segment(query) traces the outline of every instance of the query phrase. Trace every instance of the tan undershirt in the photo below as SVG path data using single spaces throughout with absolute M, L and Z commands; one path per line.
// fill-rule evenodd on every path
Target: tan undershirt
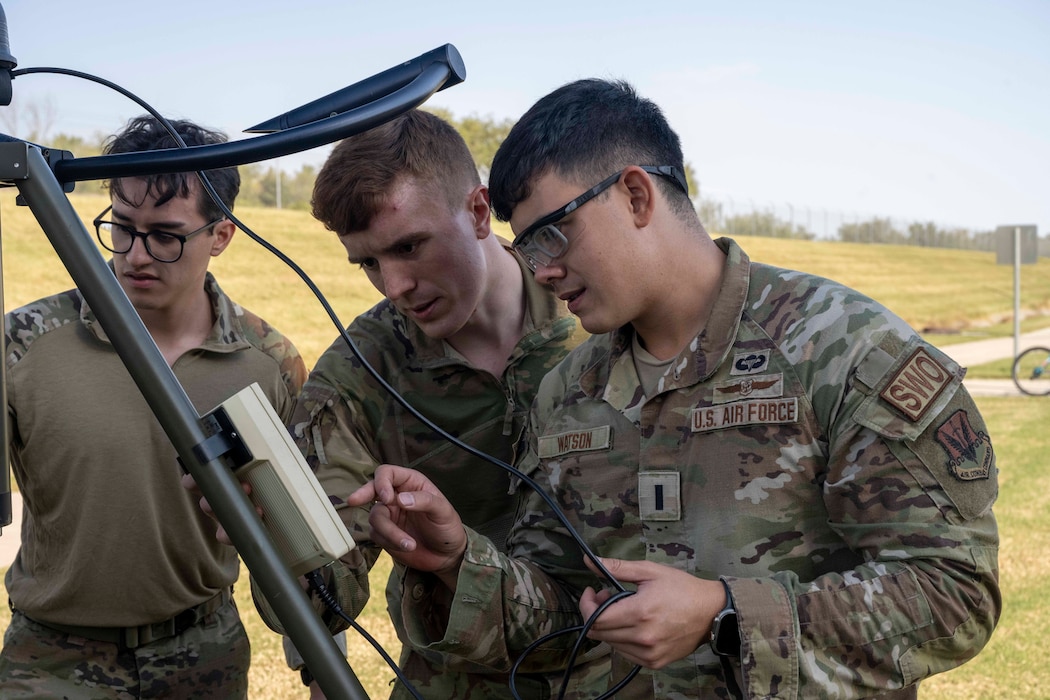
M 648 398 L 656 395 L 660 380 L 667 372 L 671 365 L 677 358 L 673 357 L 666 360 L 660 360 L 647 351 L 642 345 L 637 334 L 634 334 L 632 342 L 632 352 L 635 368 L 645 395 Z

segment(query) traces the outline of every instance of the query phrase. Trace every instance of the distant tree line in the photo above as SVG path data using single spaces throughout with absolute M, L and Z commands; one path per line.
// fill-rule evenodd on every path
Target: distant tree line
M 876 216 L 869 219 L 839 223 L 831 235 L 826 235 L 821 239 L 845 242 L 996 251 L 997 231 L 978 231 L 957 227 L 942 227 L 934 222 L 902 222 Z M 709 231 L 730 236 L 756 236 L 788 239 L 811 240 L 819 237 L 805 226 L 779 217 L 773 211 L 758 209 L 743 213 L 724 214 L 723 203 L 710 199 L 703 199 L 698 202 L 698 211 L 705 226 Z M 1050 235 L 1044 233 L 1038 242 L 1039 256 L 1050 257 Z
M 710 232 L 733 236 L 756 236 L 803 240 L 815 239 L 815 234 L 809 231 L 803 226 L 779 219 L 773 212 L 757 210 L 742 214 L 724 214 L 722 204 L 712 200 L 700 198 L 697 209 L 701 220 Z
M 932 222 L 899 223 L 889 218 L 873 217 L 865 221 L 841 222 L 834 231 L 825 230 L 824 239 L 875 244 L 888 244 L 995 251 L 995 231 L 972 231 L 958 227 L 942 228 Z M 750 211 L 726 213 L 722 203 L 702 195 L 692 166 L 688 161 L 685 165 L 687 181 L 702 221 L 709 231 L 730 236 L 758 236 L 812 241 L 818 236 L 805 225 L 779 216 L 773 211 L 754 208 Z M 240 167 L 242 183 L 238 203 L 244 205 L 308 210 L 317 168 L 308 164 L 291 173 L 280 170 L 279 166 L 256 163 Z M 107 135 L 97 134 L 93 139 L 61 134 L 49 138 L 56 111 L 50 101 L 28 105 L 20 109 L 0 111 L 0 126 L 4 131 L 35 143 L 72 152 L 77 157 L 99 155 Z M 464 138 L 473 155 L 482 179 L 487 180 L 489 168 L 496 151 L 514 124 L 513 120 L 471 115 L 459 118 L 444 108 L 427 109 L 450 122 Z M 1039 255 L 1050 256 L 1050 235 L 1046 234 L 1039 240 Z
M 971 231 L 960 228 L 942 229 L 932 222 L 921 223 L 917 222 L 908 224 L 906 229 L 902 230 L 895 228 L 890 220 L 876 217 L 868 221 L 858 223 L 841 225 L 838 230 L 840 241 L 908 245 L 921 247 L 953 248 L 992 251 L 996 247 L 995 231 Z

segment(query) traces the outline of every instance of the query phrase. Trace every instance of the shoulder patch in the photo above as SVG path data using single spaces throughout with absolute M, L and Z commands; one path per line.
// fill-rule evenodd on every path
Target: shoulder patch
M 933 404 L 937 398 L 952 382 L 954 375 L 934 358 L 924 347 L 917 347 L 880 393 L 881 398 L 899 411 L 913 422 L 920 420 Z
M 958 409 L 936 430 L 936 440 L 948 454 L 948 468 L 957 479 L 968 481 L 989 478 L 993 461 L 993 453 L 989 436 L 986 432 L 976 430 L 972 427 L 967 410 Z

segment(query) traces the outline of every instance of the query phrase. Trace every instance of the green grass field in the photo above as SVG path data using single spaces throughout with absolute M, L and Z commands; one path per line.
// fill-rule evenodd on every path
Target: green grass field
M 1042 603 L 1050 597 L 1050 470 L 1045 469 L 1043 426 L 1050 426 L 1050 402 L 1036 398 L 982 398 L 977 401 L 988 422 L 1000 469 L 1000 497 L 996 507 L 1002 541 L 1000 561 L 1005 610 L 991 645 L 970 664 L 926 682 L 919 696 L 925 699 L 988 698 L 1020 699 L 1049 696 L 1050 672 L 1037 652 L 1050 632 L 1050 619 Z M 1012 268 L 995 265 L 994 254 L 906 247 L 738 238 L 753 259 L 824 275 L 854 287 L 878 299 L 917 328 L 950 329 L 956 336 L 934 336 L 936 342 L 1011 334 Z M 309 366 L 336 336 L 331 322 L 296 275 L 241 232 L 232 247 L 211 266 L 228 294 L 272 323 L 294 340 Z M 360 272 L 350 267 L 335 237 L 302 212 L 244 208 L 236 212 L 245 223 L 292 258 L 314 279 L 344 324 L 380 298 Z M 15 207 L 13 191 L 0 192 L 0 239 L 3 245 L 4 311 L 72 285 L 66 273 L 25 207 Z M 236 596 L 253 644 L 252 699 L 263 700 L 307 697 L 296 675 L 285 668 L 279 638 L 262 625 L 251 603 L 245 580 Z M 1022 306 L 1030 315 L 1024 327 L 1050 326 L 1050 259 L 1022 270 Z M 386 698 L 391 673 L 368 644 L 351 633 L 349 663 L 372 698 Z M 387 620 L 382 600 L 375 598 L 359 621 L 395 657 L 399 646 Z M 88 223 L 109 201 L 103 195 L 73 194 L 74 207 Z M 372 574 L 374 590 L 382 589 L 388 568 L 385 558 Z M 0 609 L 0 632 L 7 627 L 6 606 Z M 496 226 L 502 236 L 510 233 L 505 227 Z

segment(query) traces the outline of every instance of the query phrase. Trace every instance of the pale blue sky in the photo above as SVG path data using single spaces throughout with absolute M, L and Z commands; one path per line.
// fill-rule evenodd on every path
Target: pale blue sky
M 999 224 L 1036 223 L 1042 236 L 1050 232 L 1050 1 L 890 0 L 877 3 L 674 0 L 654 3 L 537 0 L 518 3 L 317 0 L 236 2 L 185 0 L 165 4 L 109 0 L 0 0 L 7 15 L 11 47 L 20 67 L 55 66 L 88 71 L 124 86 L 170 116 L 188 117 L 240 137 L 240 130 L 449 42 L 459 48 L 467 68 L 467 81 L 433 96 L 429 103 L 463 115 L 516 118 L 541 96 L 567 81 L 590 76 L 624 78 L 664 108 L 706 193 L 764 207 L 785 205 L 924 220 L 986 230 Z M 54 133 L 109 133 L 141 110 L 117 94 L 71 78 L 33 75 L 14 80 L 15 104 L 46 100 L 55 107 Z M 319 163 L 324 151 L 303 157 Z

